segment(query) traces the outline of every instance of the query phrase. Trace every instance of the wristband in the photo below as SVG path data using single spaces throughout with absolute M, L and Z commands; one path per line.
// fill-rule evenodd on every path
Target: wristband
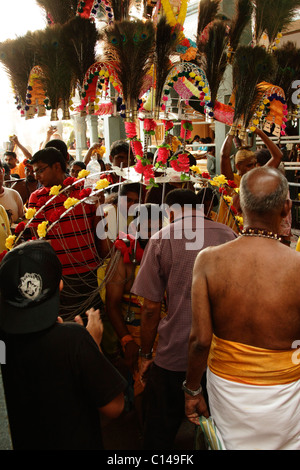
M 201 384 L 197 390 L 190 390 L 190 389 L 186 387 L 186 380 L 185 380 L 182 385 L 182 390 L 184 390 L 184 392 L 191 396 L 195 396 L 201 393 L 202 393 L 202 388 Z
M 128 334 L 128 335 L 123 336 L 120 341 L 121 345 L 123 349 L 124 351 L 124 349 L 129 342 L 134 341 L 133 337 L 132 336 Z
M 139 357 L 141 357 L 147 359 L 152 359 L 152 349 L 150 353 L 143 353 L 140 347 L 139 352 Z

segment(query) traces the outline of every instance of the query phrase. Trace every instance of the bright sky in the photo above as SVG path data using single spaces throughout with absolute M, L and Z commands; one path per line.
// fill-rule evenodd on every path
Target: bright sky
M 6 2 L 1 12 L 0 19 L 0 42 L 10 39 L 15 39 L 16 37 L 25 35 L 27 31 L 32 31 L 46 28 L 46 22 L 43 10 L 38 5 L 35 0 L 15 0 Z M 6 72 L 4 72 L 0 63 L 0 149 L 4 141 L 6 141 L 9 135 L 15 133 L 22 138 L 24 143 L 24 133 L 28 134 L 28 129 L 24 129 L 24 117 L 20 124 L 20 113 L 17 111 L 11 91 L 10 81 L 7 76 Z

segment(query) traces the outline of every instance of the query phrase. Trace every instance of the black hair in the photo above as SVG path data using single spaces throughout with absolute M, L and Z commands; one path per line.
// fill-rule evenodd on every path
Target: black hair
M 60 152 L 67 162 L 69 157 L 68 152 L 67 145 L 62 140 L 58 139 L 52 139 L 54 140 L 50 140 L 45 146 L 45 148 L 53 147 L 60 151 Z
M 124 196 L 130 192 L 134 192 L 138 194 L 140 193 L 141 184 L 139 183 L 131 183 L 127 184 L 123 184 L 121 187 L 120 192 L 120 196 Z
M 17 159 L 17 156 L 15 152 L 11 151 L 5 151 L 4 156 L 10 156 L 16 159 Z
M 256 159 L 259 166 L 264 166 L 271 158 L 271 154 L 269 150 L 264 148 L 255 152 Z
M 110 148 L 110 153 L 111 157 L 113 157 L 119 153 L 121 152 L 124 153 L 128 154 L 130 148 L 129 143 L 123 140 L 118 140 L 114 142 L 113 142 Z
M 173 205 L 177 204 L 181 206 L 182 207 L 185 205 L 191 205 L 193 209 L 194 208 L 199 204 L 199 199 L 194 191 L 193 191 L 189 189 L 182 189 L 178 188 L 171 191 L 167 194 L 165 200 L 165 204 L 169 206 L 170 207 Z
M 38 162 L 42 162 L 47 164 L 51 166 L 56 163 L 60 163 L 61 168 L 64 173 L 66 170 L 66 161 L 62 154 L 57 148 L 52 147 L 48 147 L 43 149 L 36 152 L 33 156 L 30 162 L 31 165 Z
M 86 169 L 86 166 L 84 162 L 76 160 L 77 161 L 72 162 L 72 166 L 76 165 L 83 169 Z

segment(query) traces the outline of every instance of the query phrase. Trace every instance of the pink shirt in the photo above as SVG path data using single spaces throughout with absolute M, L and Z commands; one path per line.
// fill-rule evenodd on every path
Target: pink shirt
M 191 300 L 191 293 L 192 273 L 195 259 L 200 250 L 210 246 L 219 245 L 236 238 L 236 234 L 227 226 L 207 219 L 194 212 L 186 217 L 178 219 L 158 232 L 159 238 L 155 235 L 149 240 L 142 259 L 141 266 L 131 291 L 135 294 L 155 302 L 161 302 L 166 292 L 168 314 L 160 321 L 158 329 L 159 338 L 158 345 L 154 362 L 159 366 L 168 370 L 177 371 L 186 371 L 188 351 L 188 341 L 190 332 L 192 315 Z M 192 244 L 192 235 L 196 241 L 195 232 L 197 226 L 197 242 L 193 248 Z

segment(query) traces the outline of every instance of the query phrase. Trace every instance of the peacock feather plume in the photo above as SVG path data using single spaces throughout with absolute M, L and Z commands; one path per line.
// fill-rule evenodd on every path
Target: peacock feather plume
M 242 34 L 246 27 L 250 23 L 253 11 L 253 5 L 251 0 L 236 0 L 235 7 L 235 12 L 230 22 L 229 39 L 229 45 L 230 49 L 234 52 L 237 48 L 239 44 Z
M 265 48 L 258 46 L 253 47 L 249 46 L 240 46 L 237 50 L 234 58 L 232 74 L 233 74 L 233 89 L 235 97 L 234 112 L 234 121 L 236 124 L 239 120 L 244 129 L 246 129 L 251 119 L 258 104 L 260 95 L 257 86 L 261 81 L 271 82 L 275 72 L 275 61 L 273 56 L 267 52 Z
M 122 86 L 122 93 L 125 106 L 127 111 L 135 112 L 145 76 L 150 69 L 153 62 L 153 56 L 155 33 L 154 27 L 151 21 L 144 22 L 140 20 L 131 21 L 125 20 L 115 22 L 106 28 L 104 34 L 104 60 L 110 62 L 116 62 L 116 76 L 118 81 Z
M 69 103 L 70 96 L 74 85 L 74 81 L 71 68 L 65 64 L 68 64 L 68 60 L 66 52 L 67 49 L 62 32 L 62 25 L 56 24 L 41 31 L 37 31 L 33 38 L 33 42 L 32 45 L 36 52 L 36 57 L 38 65 L 42 68 L 44 76 L 42 80 L 43 82 L 45 93 L 50 101 L 51 109 L 58 109 L 61 100 L 65 100 Z
M 197 33 L 197 37 L 199 37 L 207 26 L 213 21 L 214 21 L 219 10 L 220 6 L 221 0 L 202 0 L 199 4 L 198 12 Z
M 79 16 L 75 16 L 62 26 L 62 36 L 65 47 L 64 54 L 66 58 L 68 66 L 71 69 L 80 90 L 86 73 L 86 72 L 92 64 L 96 62 L 96 45 L 99 38 L 99 35 L 94 21 Z
M 52 23 L 56 23 L 63 24 L 75 16 L 76 14 L 78 4 L 78 0 L 36 0 L 36 3 L 44 10 L 45 14 L 48 19 L 50 18 Z
M 33 33 L 27 31 L 27 34 L 21 37 L 17 37 L 16 39 L 10 39 L 0 43 L 0 60 L 12 84 L 14 91 L 24 105 L 25 102 L 29 76 L 34 65 L 36 65 L 36 55 L 34 50 L 31 45 L 32 41 Z
M 227 66 L 227 56 L 228 34 L 228 22 L 220 20 L 215 20 L 208 28 L 208 35 L 206 39 L 198 40 L 197 45 L 197 54 L 196 61 L 200 68 L 204 71 L 209 85 L 211 101 L 214 103 L 216 99 L 219 88 L 224 76 L 225 70 Z
M 273 53 L 276 60 L 276 68 L 274 77 L 272 83 L 277 86 L 283 89 L 286 99 L 289 110 L 292 110 L 294 106 L 292 102 L 292 94 L 294 89 L 292 87 L 294 81 L 299 79 L 300 75 L 300 50 L 295 43 L 290 41 L 277 48 Z
M 282 31 L 284 31 L 291 22 L 300 6 L 300 0 L 253 0 L 255 16 L 255 22 L 254 39 L 257 45 L 265 32 L 267 34 L 270 44 L 273 44 L 278 34 Z
M 181 27 L 179 24 L 173 27 L 168 23 L 166 17 L 162 16 L 158 22 L 156 29 L 155 47 L 154 60 L 156 80 L 155 89 L 155 104 L 156 108 L 160 108 L 163 90 L 167 77 L 173 65 L 171 58 L 175 55 L 176 49 L 180 42 L 180 33 Z

